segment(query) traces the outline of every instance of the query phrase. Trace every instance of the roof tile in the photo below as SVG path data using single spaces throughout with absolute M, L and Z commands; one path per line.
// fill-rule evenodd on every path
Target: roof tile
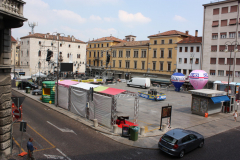
M 161 33 L 148 36 L 149 37 L 154 37 L 163 36 L 176 35 L 191 36 L 189 35 L 188 35 L 185 33 L 175 30 L 171 30 L 169 31 L 168 31 Z
M 184 44 L 191 43 L 202 43 L 202 37 L 189 37 L 185 38 L 178 42 L 177 44 L 181 44 L 186 43 Z
M 104 37 L 94 40 L 88 42 L 92 42 L 105 41 L 113 41 L 122 42 L 126 42 L 126 41 L 112 36 L 108 37 Z
M 133 46 L 149 46 L 147 45 L 151 42 L 148 40 L 144 40 L 146 41 L 135 41 L 125 42 L 119 43 L 115 45 L 111 46 L 114 47 L 115 47 L 128 46 L 126 47 Z

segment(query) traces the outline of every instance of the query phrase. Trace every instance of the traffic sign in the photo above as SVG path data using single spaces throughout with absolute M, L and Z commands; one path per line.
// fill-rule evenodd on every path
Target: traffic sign
M 16 108 L 13 112 L 13 114 L 15 117 L 17 119 L 21 118 L 21 114 L 19 110 L 17 109 Z
M 13 102 L 17 107 L 18 109 L 20 107 L 23 102 L 25 98 L 26 97 L 11 97 L 11 98 Z

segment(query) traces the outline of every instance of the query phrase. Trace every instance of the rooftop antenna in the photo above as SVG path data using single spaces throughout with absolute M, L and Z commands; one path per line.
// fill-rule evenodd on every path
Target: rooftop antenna
M 31 23 L 28 22 L 29 27 L 32 28 L 31 34 L 34 34 L 34 27 L 39 25 L 38 24 L 38 23 L 35 22 Z

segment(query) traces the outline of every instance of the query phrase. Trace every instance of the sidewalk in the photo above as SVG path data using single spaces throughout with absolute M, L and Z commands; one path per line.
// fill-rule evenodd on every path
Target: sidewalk
M 121 128 L 118 129 L 118 133 L 116 134 L 113 133 L 112 129 L 107 128 L 103 126 L 100 126 L 96 128 L 93 126 L 93 122 L 68 111 L 59 107 L 57 107 L 53 104 L 44 103 L 40 101 L 40 96 L 30 95 L 32 94 L 26 94 L 23 90 L 19 90 L 15 88 L 11 89 L 21 94 L 34 100 L 39 103 L 41 103 L 47 107 L 58 112 L 71 118 L 87 126 L 88 126 L 96 131 L 101 133 L 106 136 L 120 143 L 131 146 L 135 147 L 153 149 L 158 149 L 157 145 L 160 138 L 164 133 L 165 132 L 160 131 L 158 127 L 151 131 L 146 133 L 145 134 L 144 136 L 140 135 L 138 141 L 132 141 L 127 138 L 123 137 L 121 137 Z M 218 113 L 220 114 L 211 115 L 210 117 L 206 118 L 202 118 L 198 121 L 194 123 L 191 123 L 192 116 L 197 116 L 197 118 L 200 116 L 194 115 L 190 116 L 186 114 L 183 114 L 184 117 L 182 118 L 184 122 L 180 125 L 172 125 L 172 129 L 175 128 L 182 128 L 192 130 L 198 132 L 204 136 L 206 138 L 240 126 L 240 122 L 234 122 L 234 118 L 233 118 L 232 114 L 224 113 Z M 176 121 L 173 117 L 172 122 Z M 158 125 L 157 123 L 156 126 Z

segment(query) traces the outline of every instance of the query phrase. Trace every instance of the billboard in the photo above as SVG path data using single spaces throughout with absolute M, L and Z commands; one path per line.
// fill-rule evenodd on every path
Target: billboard
M 73 72 L 73 63 L 60 63 L 60 71 L 63 72 L 70 72 L 68 71 Z

